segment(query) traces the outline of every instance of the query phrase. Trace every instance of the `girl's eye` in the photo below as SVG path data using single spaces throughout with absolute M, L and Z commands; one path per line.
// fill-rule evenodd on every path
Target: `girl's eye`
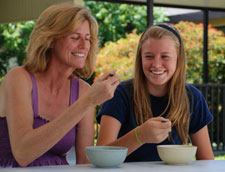
M 148 56 L 144 56 L 146 57 L 144 58 L 151 59 L 154 57 L 149 55 Z
M 169 58 L 169 56 L 163 55 L 162 58 Z

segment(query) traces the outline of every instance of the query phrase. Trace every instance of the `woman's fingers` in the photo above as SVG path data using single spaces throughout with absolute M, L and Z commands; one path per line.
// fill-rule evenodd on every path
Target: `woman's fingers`
M 98 79 L 95 83 L 94 82 L 90 88 L 89 93 L 90 101 L 91 101 L 96 105 L 100 104 L 109 99 L 113 97 L 115 89 L 116 89 L 119 83 L 119 78 L 117 74 L 116 76 L 116 70 L 114 70 L 112 71 L 107 73 L 98 78 Z
M 106 82 L 112 85 L 118 82 L 119 78 L 119 76 L 115 74 L 113 76 L 109 76 L 106 80 L 103 81 Z
M 105 83 L 103 84 L 110 85 L 109 89 L 114 92 L 117 87 L 119 83 L 119 77 L 116 73 L 116 70 L 115 70 L 108 72 L 98 79 L 101 79 L 97 81 L 102 81 Z
M 117 72 L 116 68 L 115 70 L 108 72 L 99 77 L 96 82 L 101 81 L 103 81 L 109 79 L 109 78 L 114 76 L 115 74 L 116 76 L 116 70 Z

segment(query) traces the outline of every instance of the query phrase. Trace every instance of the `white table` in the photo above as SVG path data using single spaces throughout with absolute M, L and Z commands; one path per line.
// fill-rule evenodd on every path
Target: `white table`
M 37 167 L 15 168 L 6 168 L 4 169 L 0 168 L 0 172 L 225 172 L 225 160 L 202 160 L 200 161 L 194 161 L 186 165 L 170 165 L 166 164 L 163 162 L 144 162 L 124 163 L 119 166 L 120 167 L 114 168 L 96 168 L 94 165 L 90 164 L 86 165 L 66 166 L 59 166 Z

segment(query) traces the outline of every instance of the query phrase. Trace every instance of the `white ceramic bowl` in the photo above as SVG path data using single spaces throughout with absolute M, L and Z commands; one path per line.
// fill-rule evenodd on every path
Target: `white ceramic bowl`
M 124 162 L 125 159 L 127 154 L 128 149 L 123 147 L 113 146 L 88 146 L 90 147 L 86 147 L 86 154 L 89 161 L 97 167 L 104 168 L 110 168 L 117 167 Z
M 197 148 L 196 146 L 180 145 L 159 145 L 158 144 L 157 149 L 160 159 L 169 164 L 185 164 L 190 162 L 193 161 L 194 158 L 196 154 Z

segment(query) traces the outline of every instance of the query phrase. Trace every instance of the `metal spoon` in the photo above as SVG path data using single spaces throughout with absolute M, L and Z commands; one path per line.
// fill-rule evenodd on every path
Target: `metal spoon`
M 174 142 L 172 135 L 172 130 L 170 133 L 169 131 L 169 136 L 168 137 L 169 141 L 170 141 L 174 144 L 175 144 L 175 140 Z M 162 123 L 168 122 L 165 120 L 161 120 Z

